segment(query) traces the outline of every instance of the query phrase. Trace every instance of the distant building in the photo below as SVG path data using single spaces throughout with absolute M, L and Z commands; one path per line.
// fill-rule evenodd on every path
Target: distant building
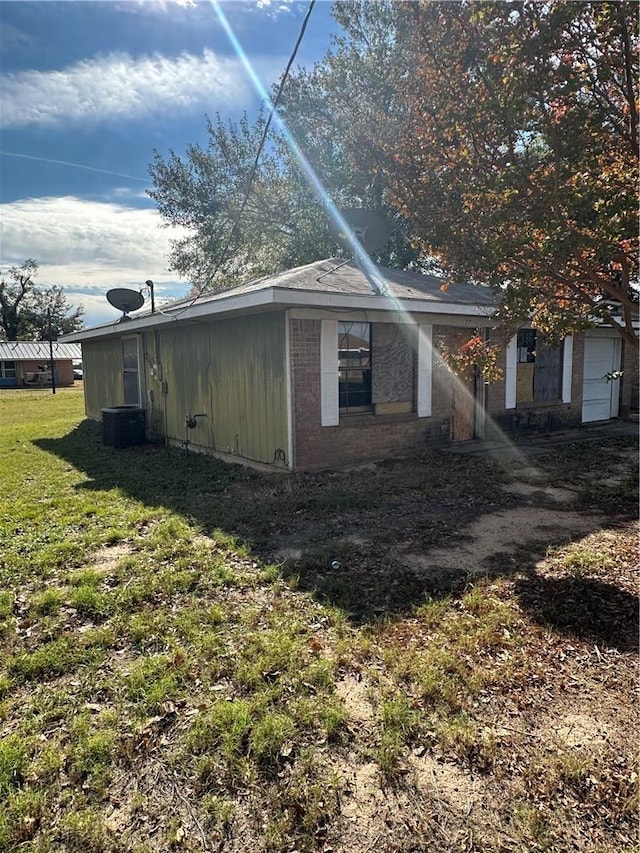
M 31 341 L 0 342 L 0 388 L 47 387 L 51 384 L 51 370 L 53 369 L 56 386 L 72 386 L 74 382 L 74 362 L 78 363 L 81 359 L 81 348 L 79 344 L 53 342 L 53 367 L 50 363 L 50 345 L 48 341 L 39 342 Z

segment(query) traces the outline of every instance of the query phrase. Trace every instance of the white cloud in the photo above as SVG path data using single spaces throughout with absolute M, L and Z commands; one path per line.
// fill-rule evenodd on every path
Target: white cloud
M 245 72 L 237 58 L 218 56 L 208 49 L 200 56 L 185 53 L 172 59 L 158 54 L 135 59 L 123 53 L 85 60 L 61 70 L 43 72 L 36 69 L 2 76 L 2 123 L 6 128 L 36 124 L 48 126 L 77 121 L 98 123 L 121 118 L 145 118 L 163 110 L 171 110 L 172 114 L 195 109 L 213 111 L 222 107 L 248 103 L 252 96 Z M 259 59 L 256 67 L 264 73 L 266 85 L 270 84 L 278 73 L 276 64 Z
M 37 282 L 43 286 L 57 285 L 63 287 L 70 303 L 85 306 L 87 326 L 117 317 L 103 296 L 111 287 L 131 287 L 139 290 L 150 277 L 155 282 L 157 297 L 183 295 L 189 287 L 166 269 L 171 241 L 185 233 L 161 227 L 159 215 L 155 209 L 140 209 L 118 204 L 84 200 L 74 197 L 47 197 L 19 200 L 1 206 L 1 269 L 22 263 L 26 258 L 33 257 L 41 264 Z

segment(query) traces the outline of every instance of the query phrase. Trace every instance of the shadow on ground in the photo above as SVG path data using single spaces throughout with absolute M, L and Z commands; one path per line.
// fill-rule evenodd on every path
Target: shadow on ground
M 594 578 L 576 577 L 546 578 L 530 569 L 525 578 L 516 580 L 515 590 L 523 607 L 534 620 L 557 631 L 575 636 L 580 639 L 617 648 L 621 651 L 634 651 L 638 649 L 638 598 L 627 591 Z
M 585 536 L 585 530 L 544 535 L 529 543 L 513 542 L 517 562 L 506 553 L 500 559 L 455 570 L 428 563 L 431 549 L 458 546 L 470 524 L 481 517 L 523 504 L 522 497 L 499 488 L 513 477 L 505 467 L 484 459 L 438 454 L 406 461 L 391 461 L 349 472 L 291 476 L 261 473 L 176 449 L 149 445 L 118 450 L 101 444 L 99 425 L 87 420 L 61 439 L 40 439 L 35 445 L 64 459 L 89 477 L 78 488 L 94 490 L 120 489 L 149 507 L 164 507 L 198 523 L 207 535 L 219 528 L 245 542 L 259 559 L 278 562 L 285 577 L 295 578 L 299 589 L 312 592 L 319 600 L 342 608 L 353 621 L 361 623 L 408 612 L 427 597 L 457 596 L 481 575 L 514 575 L 516 591 L 523 607 L 534 620 L 569 635 L 623 649 L 638 648 L 638 608 L 637 597 L 615 585 L 588 578 L 544 578 L 535 569 L 549 547 Z M 612 502 L 620 517 L 633 518 L 632 497 Z M 585 511 L 587 532 L 602 528 L 601 518 Z M 566 469 L 581 471 L 569 447 Z M 423 567 L 416 569 L 407 558 L 418 553 Z M 549 470 L 558 471 L 558 453 L 549 460 Z

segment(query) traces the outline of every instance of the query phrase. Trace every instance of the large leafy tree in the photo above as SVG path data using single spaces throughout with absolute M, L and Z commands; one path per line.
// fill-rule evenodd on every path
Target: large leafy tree
M 638 303 L 632 280 L 637 269 L 638 79 L 634 59 L 638 46 L 638 6 L 633 2 L 526 2 L 402 3 L 396 10 L 404 19 L 405 47 L 412 60 L 392 81 L 396 99 L 392 122 L 380 112 L 378 131 L 370 136 L 370 144 L 385 153 L 384 166 L 395 204 L 411 223 L 422 252 L 436 256 L 452 280 L 469 279 L 494 285 L 504 291 L 503 316 L 517 323 L 529 317 L 552 337 L 583 328 L 596 317 L 618 329 L 628 343 L 639 344 L 632 322 Z
M 618 329 L 628 342 L 638 345 L 632 322 L 638 304 L 632 280 L 637 266 L 637 75 L 633 57 L 638 45 L 638 12 L 632 3 L 499 2 L 419 3 L 355 0 L 337 0 L 333 13 L 342 28 L 326 58 L 310 70 L 300 70 L 287 81 L 279 108 L 289 129 L 317 174 L 326 193 L 340 206 L 363 206 L 387 213 L 392 238 L 374 260 L 399 268 L 436 266 L 452 280 L 470 280 L 494 285 L 503 296 L 502 317 L 515 325 L 530 318 L 552 338 L 585 328 L 597 317 Z M 340 253 L 329 234 L 324 195 L 310 187 L 283 134 L 273 131 L 254 174 L 254 159 L 265 124 L 262 116 L 254 125 L 245 118 L 239 125 L 210 124 L 208 148 L 190 147 L 183 158 L 172 152 L 166 160 L 157 154 L 151 169 L 155 198 L 165 221 L 186 226 L 190 235 L 174 247 L 173 266 L 200 285 L 223 287 L 240 279 Z
M 367 0 L 345 0 L 334 4 L 333 15 L 342 29 L 325 58 L 309 71 L 301 69 L 289 81 L 283 93 L 281 112 L 290 131 L 299 144 L 327 192 L 339 207 L 357 206 L 383 213 L 389 225 L 389 241 L 375 254 L 374 261 L 384 265 L 399 268 L 431 266 L 430 259 L 421 257 L 412 243 L 409 222 L 390 202 L 385 165 L 386 157 L 379 144 L 380 120 L 390 127 L 393 123 L 397 100 L 392 81 L 400 76 L 408 61 L 403 33 L 406 22 L 395 2 L 371 2 Z
M 84 311 L 81 307 L 74 307 L 68 303 L 62 288 L 56 286 L 43 290 L 37 288 L 35 280 L 38 272 L 38 263 L 33 259 L 27 259 L 23 264 L 9 268 L 6 274 L 0 278 L 0 340 L 43 340 L 72 332 L 82 328 Z
M 255 162 L 266 120 L 263 114 L 252 124 L 246 115 L 238 124 L 208 121 L 208 146 L 190 145 L 183 157 L 171 151 L 166 159 L 156 152 L 150 170 L 155 188 L 150 192 L 165 222 L 187 228 L 187 236 L 174 243 L 170 262 L 173 269 L 191 278 L 197 287 L 225 287 L 250 276 L 273 271 L 322 257 L 328 240 L 328 231 L 313 193 L 291 161 L 291 157 L 276 134 L 261 157 L 256 169 Z
M 390 37 L 397 25 L 394 3 L 350 2 L 335 6 L 334 14 L 344 29 L 324 61 L 308 72 L 301 68 L 286 81 L 278 109 L 289 131 L 283 132 L 274 122 L 256 169 L 255 160 L 267 119 L 262 115 L 252 124 L 246 116 L 238 124 L 209 121 L 207 146 L 191 145 L 182 156 L 172 151 L 165 158 L 156 151 L 150 172 L 155 188 L 150 192 L 165 222 L 187 228 L 187 237 L 174 243 L 170 265 L 200 287 L 222 288 L 253 275 L 273 272 L 344 252 L 332 237 L 327 208 L 328 199 L 338 207 L 367 207 L 385 215 L 390 225 L 390 240 L 373 258 L 380 263 L 396 267 L 418 264 L 418 252 L 411 246 L 408 226 L 405 218 L 390 206 L 378 150 L 370 140 L 380 113 L 391 107 L 394 95 L 382 70 L 397 62 L 398 40 Z M 320 186 L 312 184 L 289 144 L 292 137 L 319 179 Z

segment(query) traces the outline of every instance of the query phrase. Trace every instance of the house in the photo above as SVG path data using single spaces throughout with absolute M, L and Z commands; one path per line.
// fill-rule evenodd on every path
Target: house
M 48 341 L 10 341 L 0 343 L 0 388 L 33 387 L 49 387 L 51 383 L 50 345 Z M 57 386 L 69 386 L 74 384 L 73 362 L 81 360 L 81 347 L 74 343 L 62 343 L 52 342 L 54 378 Z
M 67 335 L 65 341 L 81 342 L 86 377 L 84 385 L 86 414 L 99 422 L 104 408 L 135 405 L 145 410 L 147 436 L 233 461 L 288 470 L 314 470 L 418 452 L 429 446 L 487 436 L 495 426 L 507 432 L 559 428 L 615 417 L 629 408 L 627 384 L 603 378 L 621 368 L 622 344 L 614 330 L 597 329 L 565 340 L 560 348 L 549 349 L 533 329 L 523 329 L 500 350 L 504 379 L 488 386 L 479 378 L 460 382 L 441 360 L 438 349 L 474 332 L 495 337 L 494 297 L 485 287 L 462 284 L 443 290 L 440 279 L 422 274 L 379 268 L 388 292 L 376 293 L 356 263 L 329 259 L 249 282 L 234 289 L 180 302 L 154 313 L 145 313 Z

